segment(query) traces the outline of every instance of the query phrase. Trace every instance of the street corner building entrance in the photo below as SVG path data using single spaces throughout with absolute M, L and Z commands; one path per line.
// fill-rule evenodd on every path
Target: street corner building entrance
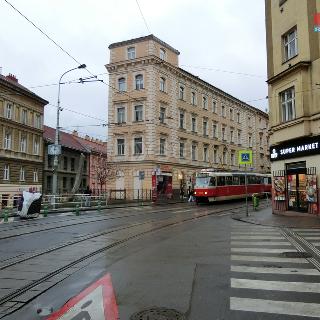
M 289 141 L 278 145 L 271 146 L 270 151 L 270 156 L 272 163 L 273 195 L 273 212 L 279 212 L 287 211 L 306 212 L 314 214 L 319 214 L 320 210 L 319 203 L 319 188 L 320 156 L 320 135 L 313 137 L 306 137 Z

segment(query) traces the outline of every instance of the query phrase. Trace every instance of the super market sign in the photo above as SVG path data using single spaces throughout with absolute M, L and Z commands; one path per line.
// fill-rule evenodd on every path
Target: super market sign
M 276 145 L 270 147 L 270 161 L 284 160 L 287 159 L 304 156 L 312 155 L 316 154 L 320 154 L 320 135 L 315 137 L 307 137 L 299 139 L 294 140 Z

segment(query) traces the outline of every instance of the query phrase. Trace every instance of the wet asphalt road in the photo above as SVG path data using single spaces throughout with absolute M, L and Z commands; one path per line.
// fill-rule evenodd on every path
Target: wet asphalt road
M 319 272 L 306 259 L 296 258 L 288 259 L 281 254 L 285 251 L 297 252 L 295 248 L 285 235 L 284 231 L 278 228 L 263 227 L 232 220 L 230 216 L 232 209 L 244 203 L 234 203 L 215 206 L 195 206 L 187 204 L 153 208 L 149 207 L 118 209 L 103 215 L 84 215 L 80 217 L 82 224 L 63 227 L 69 217 L 52 217 L 45 222 L 58 228 L 0 240 L 1 251 L 6 252 L 2 259 L 16 255 L 59 245 L 67 241 L 73 241 L 92 233 L 103 232 L 108 233 L 94 238 L 11 267 L 0 271 L 0 295 L 4 298 L 14 286 L 18 289 L 34 280 L 65 265 L 86 254 L 109 246 L 108 250 L 102 251 L 83 262 L 28 290 L 22 295 L 14 297 L 0 307 L 3 314 L 9 310 L 20 309 L 3 319 L 47 319 L 46 313 L 57 310 L 73 297 L 106 274 L 110 274 L 119 312 L 120 319 L 129 319 L 135 313 L 151 307 L 162 307 L 175 309 L 183 314 L 188 320 L 238 319 L 314 319 L 320 309 L 318 303 L 320 296 Z M 1 226 L 0 231 L 24 233 L 29 227 L 16 226 L 19 230 L 9 230 L 11 225 Z M 46 225 L 35 220 L 27 225 L 33 225 L 34 230 L 45 229 Z M 308 234 L 303 237 L 308 238 L 309 231 L 296 231 Z M 215 211 L 220 211 L 210 215 L 205 215 Z

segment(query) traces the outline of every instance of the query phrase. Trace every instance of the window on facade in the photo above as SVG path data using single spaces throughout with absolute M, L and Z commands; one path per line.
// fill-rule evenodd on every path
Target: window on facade
M 5 164 L 4 167 L 3 176 L 3 180 L 9 180 L 10 178 L 10 166 L 7 164 Z
M 179 88 L 179 99 L 184 100 L 184 88 L 185 87 L 181 86 Z
M 237 138 L 238 142 L 238 144 L 241 144 L 241 132 L 242 131 L 238 130 Z
M 117 123 L 125 123 L 125 107 L 118 107 L 117 110 Z
M 191 130 L 192 132 L 196 132 L 196 119 L 197 118 L 193 117 L 191 119 Z
M 206 145 L 203 149 L 203 159 L 206 163 L 208 160 L 208 148 Z
M 63 159 L 63 168 L 64 170 L 68 170 L 68 157 L 64 156 Z
M 48 168 L 52 168 L 53 166 L 53 156 L 49 155 L 47 157 Z
M 184 111 L 181 110 L 179 116 L 179 128 L 182 128 L 183 130 L 184 126 L 184 119 L 185 115 Z
M 295 28 L 296 29 L 292 30 L 284 35 L 283 34 L 283 39 L 284 57 L 284 61 L 286 61 L 292 58 L 298 54 L 297 34 L 297 29 Z
M 160 91 L 165 92 L 166 88 L 166 79 L 164 77 L 160 77 Z
M 282 122 L 286 122 L 295 119 L 295 92 L 294 88 L 290 88 L 280 93 L 281 104 Z
M 63 177 L 63 190 L 65 191 L 67 188 L 67 177 Z
M 117 155 L 124 155 L 125 153 L 125 140 L 122 138 L 118 139 L 117 140 Z
M 263 146 L 263 137 L 261 134 L 259 137 L 259 143 L 262 148 Z
M 203 122 L 203 135 L 206 136 L 207 136 L 207 122 L 205 119 Z
M 143 79 L 143 75 L 139 74 L 140 75 L 136 75 L 135 78 L 135 89 L 138 90 L 139 90 L 144 88 Z
M 41 115 L 37 114 L 36 114 L 34 118 L 34 126 L 39 129 L 41 129 Z
M 40 151 L 40 144 L 39 137 L 34 137 L 33 153 L 36 155 L 39 155 Z
M 160 112 L 159 117 L 160 123 L 164 123 L 165 122 L 165 118 L 166 108 L 162 107 L 160 107 Z
M 33 182 L 38 182 L 38 175 L 39 177 L 38 173 L 38 169 L 36 167 L 33 171 Z
M 75 158 L 71 158 L 70 169 L 71 171 L 75 171 Z
M 231 163 L 234 167 L 235 163 L 235 154 L 233 151 L 231 154 Z
M 232 142 L 233 144 L 234 140 L 234 132 L 231 128 L 230 133 L 230 142 Z
M 223 151 L 223 157 L 222 161 L 223 159 L 223 164 L 227 164 L 227 152 L 225 151 Z
M 118 79 L 118 89 L 121 93 L 122 92 L 126 91 L 126 79 L 122 77 L 123 78 Z
M 13 109 L 13 105 L 11 103 L 7 103 L 6 105 L 5 112 L 5 117 L 8 119 L 12 119 Z
M 213 138 L 217 138 L 218 136 L 217 125 L 215 122 L 212 127 L 213 133 Z
M 143 121 L 143 107 L 142 105 L 138 105 L 134 107 L 134 117 L 135 121 Z
M 184 158 L 185 146 L 184 142 L 180 142 L 179 151 L 180 158 Z
M 166 53 L 164 49 L 160 48 L 160 59 L 165 60 L 166 56 Z
M 222 140 L 226 140 L 226 129 L 227 128 L 223 127 L 222 126 L 221 131 Z
M 213 162 L 216 163 L 218 162 L 218 151 L 216 147 L 213 149 Z
M 135 59 L 136 56 L 135 51 L 135 47 L 129 47 L 127 50 L 128 59 Z
M 237 116 L 237 122 L 240 123 L 240 113 L 238 111 Z
M 160 155 L 165 155 L 165 147 L 166 139 L 162 138 L 160 138 L 160 147 L 159 151 Z
M 196 152 L 197 148 L 196 145 L 193 144 L 191 150 L 191 154 L 193 162 L 194 161 L 196 160 Z
M 20 167 L 20 181 L 25 181 L 25 169 L 22 165 L 22 167 Z
M 221 114 L 224 118 L 226 115 L 226 113 L 225 106 L 222 106 L 221 109 Z
M 217 108 L 216 101 L 212 101 L 212 112 L 215 113 L 217 112 Z
M 72 176 L 70 179 L 70 189 L 72 189 L 74 185 L 74 179 Z
M 191 103 L 192 105 L 196 105 L 197 101 L 196 100 L 196 93 L 195 92 L 191 92 Z
M 134 154 L 142 154 L 142 137 L 138 137 L 140 138 L 134 138 Z
M 252 147 L 252 137 L 253 136 L 249 135 L 248 140 L 249 147 Z
M 234 116 L 233 109 L 230 109 L 230 119 L 233 120 L 234 120 Z
M 24 110 L 24 108 L 21 112 L 21 120 L 22 124 L 27 124 L 27 110 Z
M 4 149 L 10 150 L 12 145 L 12 136 L 11 132 L 7 131 L 6 130 L 4 137 Z
M 205 95 L 202 99 L 203 107 L 206 111 L 208 108 L 208 99 Z
M 21 135 L 20 142 L 20 152 L 24 152 L 25 154 L 27 147 L 27 137 L 25 135 Z

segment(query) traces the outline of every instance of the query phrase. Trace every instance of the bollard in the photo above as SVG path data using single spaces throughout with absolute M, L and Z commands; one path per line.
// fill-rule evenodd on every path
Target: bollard
M 46 205 L 44 205 L 43 217 L 47 217 L 48 213 L 48 206 Z
M 98 210 L 100 213 L 101 209 L 101 200 L 98 200 Z
M 75 212 L 76 216 L 79 216 L 80 215 L 79 204 L 77 204 L 76 207 Z
M 7 209 L 4 209 L 3 214 L 3 220 L 4 222 L 8 222 L 8 213 Z
M 259 205 L 259 199 L 258 194 L 253 194 L 252 196 L 253 206 L 254 210 L 257 210 Z

